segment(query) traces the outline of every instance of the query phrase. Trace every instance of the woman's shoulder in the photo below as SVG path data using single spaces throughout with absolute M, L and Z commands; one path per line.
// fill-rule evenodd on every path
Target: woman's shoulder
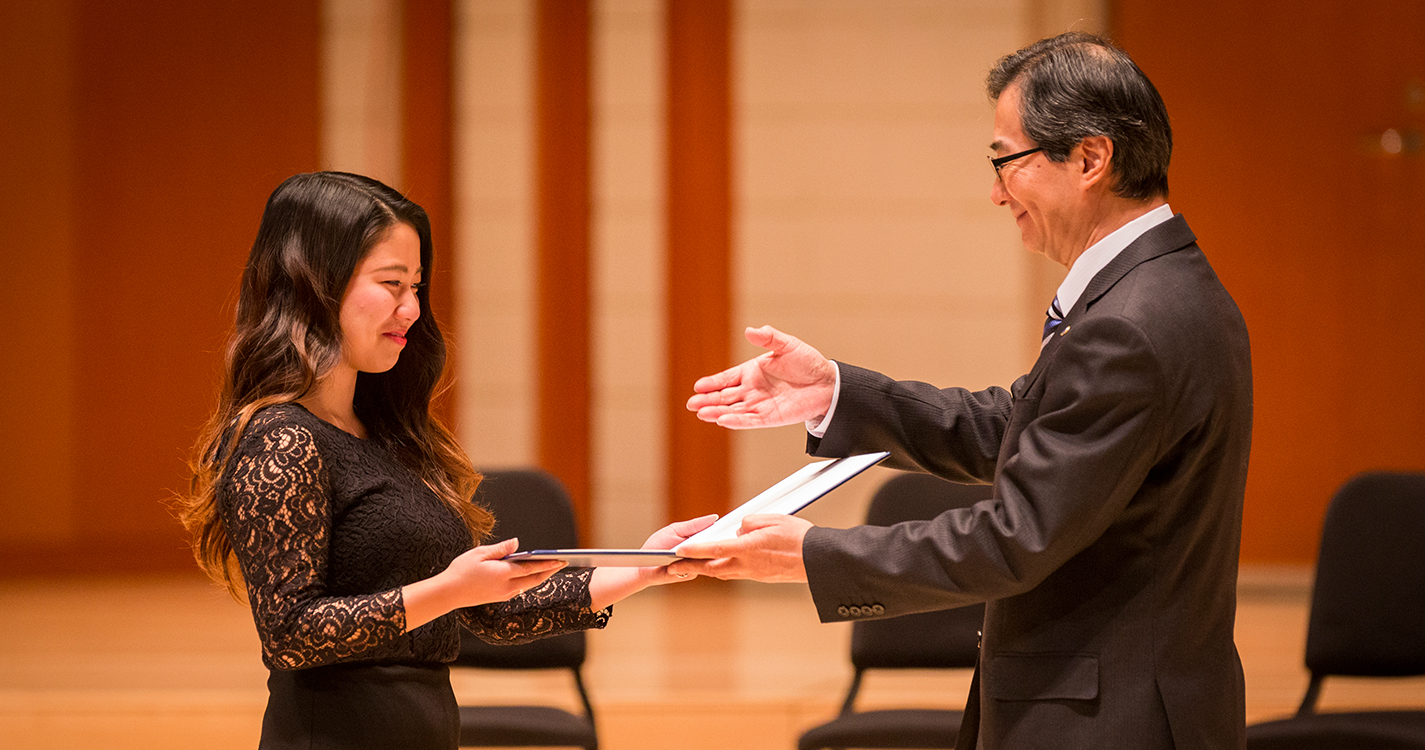
M 240 486 L 256 486 L 273 482 L 291 483 L 294 477 L 306 477 L 306 481 L 317 481 L 325 471 L 324 449 L 316 426 L 310 423 L 315 419 L 299 405 L 289 403 L 265 407 L 255 412 L 243 427 L 234 450 L 225 461 L 224 480 Z
M 271 405 L 256 411 L 248 422 L 239 441 L 239 452 L 247 452 L 291 449 L 295 445 L 316 447 L 319 442 L 320 424 L 319 420 L 295 401 Z
M 316 419 L 310 412 L 296 402 L 286 402 L 266 406 L 253 413 L 245 433 L 261 433 L 286 427 L 292 427 L 311 432 Z

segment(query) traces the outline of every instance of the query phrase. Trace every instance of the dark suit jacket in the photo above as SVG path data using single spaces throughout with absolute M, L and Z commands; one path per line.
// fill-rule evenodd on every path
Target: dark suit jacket
M 889 616 L 987 601 L 977 701 L 972 695 L 966 720 L 987 750 L 1038 748 L 1238 748 L 1244 744 L 1244 684 L 1233 637 L 1241 517 L 1251 432 L 1252 386 L 1248 338 L 1244 320 L 1179 215 L 1143 234 L 1094 278 L 1027 374 L 1006 390 L 937 389 L 842 364 L 839 404 L 824 439 L 811 439 L 808 450 L 823 457 L 890 449 L 890 465 L 962 482 L 993 482 L 993 499 L 928 520 L 884 528 L 812 529 L 803 547 L 810 588 L 823 622 L 870 614 L 878 603 Z

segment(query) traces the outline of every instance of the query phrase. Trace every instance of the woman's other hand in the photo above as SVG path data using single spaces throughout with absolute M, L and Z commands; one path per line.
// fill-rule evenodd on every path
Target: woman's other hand
M 513 538 L 495 544 L 476 547 L 460 555 L 443 571 L 431 577 L 403 587 L 408 631 L 458 608 L 508 600 L 542 583 L 566 564 L 560 561 L 509 562 L 501 559 L 518 550 L 518 540 Z

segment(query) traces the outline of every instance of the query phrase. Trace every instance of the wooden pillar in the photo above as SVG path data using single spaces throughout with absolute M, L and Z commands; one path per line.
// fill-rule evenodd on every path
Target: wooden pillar
M 431 264 L 437 275 L 429 288 L 431 309 L 449 341 L 458 343 L 455 328 L 456 255 L 453 244 L 453 125 L 453 20 L 450 0 L 407 0 L 403 3 L 402 84 L 403 95 L 401 120 L 403 179 L 402 191 L 425 209 L 431 220 L 434 256 Z M 457 408 L 454 373 L 456 357 L 447 356 L 445 385 L 433 404 L 433 412 L 450 427 Z
M 540 464 L 565 483 L 573 498 L 582 540 L 591 539 L 591 486 L 590 257 L 590 13 L 588 0 L 539 0 L 536 7 L 536 212 L 537 262 L 538 454 Z
M 667 325 L 668 508 L 671 519 L 683 519 L 726 510 L 731 496 L 731 444 L 729 431 L 697 420 L 684 406 L 696 378 L 725 369 L 731 364 L 731 0 L 667 0 L 667 228 L 668 234 Z

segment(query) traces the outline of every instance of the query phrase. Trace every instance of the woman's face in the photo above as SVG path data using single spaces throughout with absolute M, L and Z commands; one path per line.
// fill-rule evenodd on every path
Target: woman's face
M 340 307 L 340 323 L 343 342 L 342 349 L 345 362 L 358 372 L 385 372 L 395 365 L 406 343 L 406 333 L 419 317 L 420 309 L 417 293 L 421 285 L 423 270 L 420 266 L 420 246 L 418 234 L 406 223 L 396 223 L 358 264 L 349 282 Z

